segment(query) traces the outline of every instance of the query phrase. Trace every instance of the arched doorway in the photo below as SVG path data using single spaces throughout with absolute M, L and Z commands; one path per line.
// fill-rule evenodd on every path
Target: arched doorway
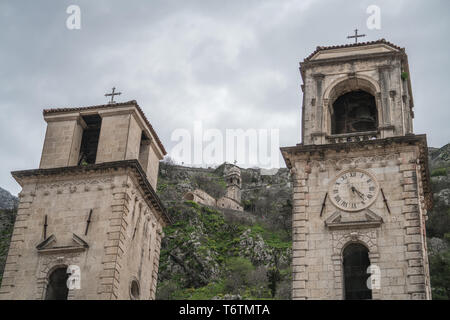
M 69 275 L 67 272 L 67 267 L 60 267 L 51 272 L 49 277 L 48 282 L 46 293 L 45 300 L 67 300 L 69 290 L 67 286 L 67 280 Z
M 184 199 L 190 201 L 194 201 L 195 198 L 193 193 L 191 192 L 189 192 L 184 195 Z
M 333 111 L 331 121 L 331 134 L 340 134 L 375 131 L 378 127 L 377 110 L 375 98 L 371 94 L 361 90 L 357 90 L 355 91 L 347 92 L 336 99 L 333 104 Z
M 344 298 L 347 300 L 357 300 L 372 299 L 372 292 L 367 286 L 367 279 L 371 276 L 367 272 L 370 262 L 367 248 L 361 244 L 357 243 L 354 243 L 349 245 L 344 249 L 343 254 L 344 284 Z

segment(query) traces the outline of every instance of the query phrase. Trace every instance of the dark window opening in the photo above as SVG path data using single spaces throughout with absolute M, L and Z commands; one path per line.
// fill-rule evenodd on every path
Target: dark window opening
M 148 158 L 149 157 L 150 145 L 151 140 L 142 132 L 141 136 L 139 152 L 139 159 L 138 159 L 141 165 L 145 172 L 147 170 Z
M 367 280 L 371 275 L 367 273 L 367 269 L 370 265 L 370 262 L 368 254 L 368 249 L 364 246 L 360 244 L 351 244 L 345 248 L 343 255 L 344 278 L 345 298 L 347 300 L 357 300 L 372 299 L 372 292 L 367 285 Z
M 80 150 L 80 154 L 79 158 L 78 165 L 91 164 L 95 164 L 100 133 L 101 123 L 101 117 L 98 115 L 90 115 L 88 116 L 84 116 L 82 117 L 85 122 L 87 126 L 83 131 L 83 133 Z
M 45 300 L 67 300 L 68 294 L 67 280 L 69 276 L 67 272 L 67 267 L 62 267 L 53 271 L 50 275 L 47 287 Z
M 333 104 L 333 112 L 331 126 L 332 134 L 340 134 L 360 132 L 373 131 L 377 130 L 378 119 L 377 118 L 377 111 L 375 99 L 371 94 L 361 90 L 347 93 L 339 97 Z
M 138 300 L 140 296 L 140 290 L 138 281 L 134 280 L 132 280 L 130 288 L 130 295 L 133 300 Z

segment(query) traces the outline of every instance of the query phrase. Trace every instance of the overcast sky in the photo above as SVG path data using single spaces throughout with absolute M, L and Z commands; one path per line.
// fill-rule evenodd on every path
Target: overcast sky
M 116 101 L 137 100 L 169 152 L 175 144 L 170 137 L 175 128 L 193 130 L 193 120 L 201 120 L 204 128 L 280 129 L 280 146 L 294 145 L 300 141 L 301 80 L 297 65 L 319 45 L 336 45 L 352 42 L 346 38 L 356 28 L 367 35 L 364 42 L 384 38 L 406 49 L 409 59 L 415 107 L 415 133 L 427 133 L 429 146 L 438 147 L 450 142 L 449 63 L 450 1 L 347 1 L 240 0 L 236 1 L 193 0 L 165 1 L 142 0 L 124 1 L 89 0 L 83 1 L 44 1 L 2 0 L 0 4 L 0 109 L 0 186 L 15 194 L 21 189 L 11 176 L 9 171 L 38 168 L 46 126 L 42 116 L 42 109 L 50 107 L 83 106 L 107 103 L 105 93 L 115 86 L 123 93 Z M 66 8 L 73 3 L 81 8 L 81 30 L 68 30 Z M 368 5 L 379 5 L 381 12 L 381 30 L 369 30 L 366 25 Z

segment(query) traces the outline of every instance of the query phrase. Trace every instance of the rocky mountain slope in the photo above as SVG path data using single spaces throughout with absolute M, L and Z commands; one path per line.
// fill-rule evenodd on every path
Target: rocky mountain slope
M 1 188 L 0 189 L 0 284 L 2 278 L 4 267 L 9 246 L 9 242 L 12 232 L 12 230 L 15 218 L 16 209 L 18 202 L 18 198 L 12 195 L 7 191 Z
M 232 299 L 271 298 L 289 299 L 290 293 L 291 230 L 290 223 L 290 187 L 287 169 L 281 169 L 273 176 L 263 176 L 258 169 L 242 169 L 242 198 L 246 212 L 225 211 L 199 205 L 182 199 L 184 192 L 197 188 L 201 188 L 215 197 L 224 196 L 226 183 L 223 178 L 224 165 L 214 169 L 194 169 L 162 163 L 157 191 L 174 219 L 175 224 L 165 229 L 166 236 L 162 242 L 157 299 Z
M 450 299 L 450 201 L 450 143 L 440 148 L 429 148 L 429 163 L 431 178 L 434 204 L 433 208 L 428 214 L 429 218 L 427 222 L 427 231 L 430 267 L 431 282 L 433 291 L 433 299 Z
M 14 196 L 6 190 L 0 187 L 0 210 L 7 209 L 13 209 L 17 206 L 18 202 L 18 198 Z

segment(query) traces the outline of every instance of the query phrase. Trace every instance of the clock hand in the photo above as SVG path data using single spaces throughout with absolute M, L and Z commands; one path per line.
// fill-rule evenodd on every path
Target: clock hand
M 365 200 L 364 197 L 364 195 L 352 185 L 351 188 L 352 192 L 354 193 L 356 192 L 361 199 L 364 200 Z

